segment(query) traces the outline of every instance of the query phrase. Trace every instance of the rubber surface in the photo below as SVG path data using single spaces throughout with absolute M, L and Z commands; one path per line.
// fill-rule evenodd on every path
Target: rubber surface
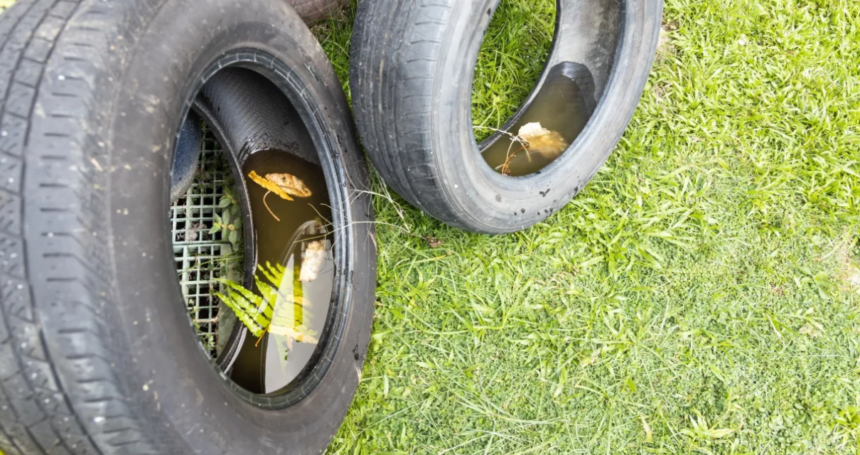
M 239 161 L 243 162 L 250 153 L 261 150 L 280 150 L 289 152 L 311 163 L 319 164 L 320 160 L 314 150 L 313 143 L 296 129 L 292 124 L 297 116 L 294 109 L 284 97 L 280 96 L 275 86 L 259 75 L 248 75 L 246 71 L 229 69 L 217 73 L 206 83 L 196 101 L 199 106 L 212 113 L 213 120 L 217 122 L 225 144 L 230 144 Z
M 171 173 L 170 201 L 175 201 L 185 195 L 193 182 L 200 154 L 203 133 L 201 120 L 192 111 L 185 120 L 182 126 L 174 155 Z
M 612 152 L 626 127 L 641 96 L 656 50 L 662 15 L 662 0 L 558 0 L 556 38 L 541 80 L 529 99 L 533 99 L 553 68 L 568 62 L 586 67 L 594 84 L 596 108 L 587 125 L 563 155 L 539 172 L 523 177 L 502 176 L 486 165 L 472 133 L 471 110 L 472 79 L 481 42 L 500 0 L 442 0 L 426 2 L 407 0 L 364 0 L 359 4 L 351 47 L 351 83 L 355 118 L 364 145 L 375 167 L 390 186 L 409 202 L 445 223 L 472 231 L 495 234 L 514 232 L 534 225 L 555 213 L 583 188 Z
M 348 115 L 348 106 L 330 64 L 299 16 L 280 0 L 237 2 L 230 0 L 87 1 L 21 0 L 0 17 L 0 349 L 0 449 L 7 454 L 207 454 L 320 453 L 338 428 L 357 386 L 369 338 L 375 279 L 375 252 L 369 227 L 372 214 L 365 192 L 367 177 Z M 198 83 L 212 63 L 236 50 L 267 69 L 309 125 L 337 210 L 339 257 L 358 268 L 338 270 L 337 281 L 349 307 L 331 367 L 301 402 L 283 410 L 263 410 L 236 395 L 202 352 L 184 308 L 175 273 L 167 226 L 170 165 L 177 135 Z
M 330 17 L 348 5 L 349 0 L 288 0 L 288 3 L 295 9 L 298 14 L 304 18 L 306 22 L 311 23 L 317 22 L 326 19 Z
M 175 200 L 187 191 L 193 179 L 193 172 L 199 156 L 199 144 L 202 132 L 199 126 L 189 120 L 183 127 L 183 133 L 181 137 L 177 155 L 174 160 L 171 194 L 171 200 Z M 330 18 L 347 5 L 349 0 L 289 0 L 288 2 L 305 21 L 306 23 L 311 24 Z

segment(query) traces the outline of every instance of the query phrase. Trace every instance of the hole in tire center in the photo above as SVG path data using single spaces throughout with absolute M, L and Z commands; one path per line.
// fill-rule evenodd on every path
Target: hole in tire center
M 495 129 L 501 129 L 523 104 L 538 81 L 545 66 L 552 44 L 556 18 L 556 0 L 502 0 L 492 17 L 481 45 L 474 74 L 471 104 L 472 120 L 475 138 L 479 142 L 490 137 Z
M 556 160 L 573 142 L 585 126 L 595 108 L 593 79 L 587 67 L 579 63 L 563 62 L 546 69 L 555 31 L 557 7 L 556 0 L 502 0 L 492 19 L 482 44 L 474 76 L 472 99 L 472 119 L 475 138 L 480 142 L 479 148 L 486 163 L 496 172 L 515 177 L 535 173 Z M 528 106 L 523 106 L 545 72 L 547 77 Z
M 223 212 L 230 209 L 218 207 L 221 200 L 235 193 L 235 185 L 229 165 L 220 145 L 204 124 L 198 162 L 189 187 L 171 206 L 169 214 L 172 228 L 172 245 L 176 269 L 187 311 L 201 343 L 208 354 L 213 358 L 217 357 L 230 335 L 233 321 L 224 317 L 216 293 L 224 289 L 216 280 L 221 278 L 241 281 L 244 258 L 240 235 L 235 242 L 230 242 L 228 231 L 211 232 L 216 215 L 223 217 Z
M 251 336 L 246 337 L 230 373 L 232 379 L 247 390 L 257 393 L 274 393 L 289 385 L 310 363 L 324 333 L 331 303 L 335 269 L 332 247 L 331 210 L 322 168 L 282 151 L 269 150 L 252 154 L 243 166 L 253 216 L 258 260 L 252 292 L 256 298 L 262 297 L 262 301 L 251 301 L 253 321 L 245 324 Z M 247 176 L 253 172 L 264 179 L 273 175 L 286 173 L 301 180 L 311 193 L 306 197 L 292 196 L 293 200 L 289 201 L 266 189 Z M 234 291 L 228 299 L 249 300 Z
M 193 171 L 193 181 L 185 192 L 171 204 L 170 215 L 175 265 L 186 308 L 203 349 L 233 382 L 252 394 L 272 394 L 282 391 L 300 378 L 316 359 L 320 343 L 324 343 L 333 291 L 335 265 L 332 250 L 331 206 L 322 168 L 289 152 L 278 150 L 260 150 L 246 156 L 239 176 L 231 169 L 229 152 L 224 151 L 209 129 L 203 124 L 199 160 Z M 246 266 L 244 229 L 254 229 L 256 264 Z M 308 134 L 301 121 L 295 121 L 296 135 Z M 242 190 L 246 192 L 250 206 L 244 206 Z

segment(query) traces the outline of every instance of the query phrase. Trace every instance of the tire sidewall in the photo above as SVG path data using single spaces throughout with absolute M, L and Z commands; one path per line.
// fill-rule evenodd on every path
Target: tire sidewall
M 442 219 L 447 223 L 467 229 L 488 233 L 505 233 L 514 232 L 543 221 L 561 208 L 584 187 L 606 160 L 620 139 L 639 101 L 648 76 L 656 47 L 662 11 L 662 0 L 626 0 L 622 8 L 622 22 L 618 50 L 607 87 L 592 117 L 583 131 L 567 151 L 553 163 L 535 174 L 514 178 L 498 174 L 486 164 L 479 150 L 472 130 L 471 109 L 472 81 L 481 44 L 491 17 L 488 11 L 494 11 L 501 0 L 484 0 L 480 2 L 459 2 L 451 16 L 447 34 L 448 40 L 440 47 L 451 51 L 442 52 L 434 79 L 434 96 L 431 102 L 431 146 L 438 175 L 443 179 L 439 184 L 445 198 L 459 218 Z
M 332 363 L 316 388 L 303 401 L 280 411 L 263 410 L 238 397 L 220 377 L 195 337 L 178 285 L 167 224 L 169 172 L 176 135 L 200 77 L 218 57 L 234 49 L 257 49 L 272 55 L 294 71 L 281 82 L 293 89 L 291 101 L 302 100 L 308 113 L 328 135 L 313 140 L 325 148 L 330 166 L 326 171 L 332 197 L 341 197 L 365 184 L 368 175 L 358 152 L 345 100 L 329 63 L 303 21 L 284 3 L 273 1 L 236 2 L 225 0 L 186 2 L 168 0 L 162 3 L 136 35 L 134 29 L 121 40 L 136 40 L 125 55 L 116 55 L 108 72 L 124 74 L 95 107 L 107 120 L 99 125 L 97 134 L 109 150 L 110 162 L 102 165 L 108 173 L 107 216 L 110 232 L 113 293 L 107 308 L 124 339 L 107 342 L 124 351 L 123 371 L 117 371 L 128 407 L 136 410 L 138 423 L 162 453 L 317 453 L 325 448 L 342 421 L 358 385 L 372 319 L 375 253 L 368 222 L 372 217 L 367 197 L 347 197 L 341 215 L 351 222 L 341 233 L 343 251 L 358 268 L 337 273 L 347 285 L 341 294 L 348 310 Z

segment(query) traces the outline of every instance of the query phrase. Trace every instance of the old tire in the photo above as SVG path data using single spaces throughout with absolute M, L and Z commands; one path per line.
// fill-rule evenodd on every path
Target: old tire
M 359 4 L 351 49 L 351 82 L 355 118 L 362 140 L 373 163 L 387 183 L 407 201 L 447 224 L 472 231 L 497 234 L 517 231 L 542 221 L 565 205 L 588 182 L 616 146 L 633 113 L 643 91 L 656 50 L 661 21 L 662 0 L 558 0 L 556 37 L 542 78 L 524 106 L 508 126 L 524 119 L 524 113 L 556 69 L 567 71 L 564 65 L 587 69 L 596 107 L 587 123 L 569 147 L 556 161 L 534 174 L 515 178 L 499 174 L 484 162 L 480 152 L 494 139 L 477 145 L 472 130 L 470 103 L 473 75 L 482 39 L 500 0 L 442 0 L 430 3 L 411 0 L 365 0 Z
M 300 17 L 281 0 L 95 1 L 21 0 L 0 18 L 0 174 L 0 450 L 6 454 L 214 454 L 321 453 L 338 428 L 357 387 L 369 339 L 374 297 L 375 265 L 369 201 L 365 191 L 368 178 L 352 127 L 346 100 L 329 62 Z M 256 404 L 237 394 L 202 351 L 185 310 L 176 277 L 167 222 L 170 166 L 178 132 L 202 82 L 223 67 L 238 66 L 265 76 L 292 103 L 312 136 L 325 173 L 333 208 L 339 262 L 336 281 L 344 313 L 335 329 L 326 369 L 319 369 L 296 403 L 281 407 Z

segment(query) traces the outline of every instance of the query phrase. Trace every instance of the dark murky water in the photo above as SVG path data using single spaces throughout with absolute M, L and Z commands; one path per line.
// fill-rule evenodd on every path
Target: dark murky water
M 594 88 L 593 78 L 589 70 L 583 65 L 569 62 L 565 62 L 552 67 L 543 86 L 523 115 L 507 131 L 516 136 L 521 127 L 527 123 L 540 122 L 543 128 L 560 133 L 566 143 L 571 144 L 582 131 L 595 109 Z M 501 172 L 509 154 L 514 154 L 508 164 L 510 176 L 523 176 L 539 171 L 557 159 L 563 152 L 547 154 L 518 151 L 521 145 L 512 141 L 507 135 L 489 139 L 495 142 L 482 144 L 486 148 L 481 151 L 485 160 L 494 170 Z
M 272 393 L 282 389 L 295 379 L 308 364 L 323 333 L 331 299 L 334 274 L 334 264 L 331 250 L 330 207 L 322 168 L 284 152 L 262 151 L 254 154 L 245 162 L 243 173 L 247 184 L 257 242 L 257 264 L 255 277 L 278 291 L 268 330 L 260 340 L 249 332 L 229 373 L 237 384 L 254 393 Z M 288 201 L 262 187 L 248 177 L 252 170 L 264 178 L 267 174 L 286 173 L 299 178 L 312 193 L 310 197 L 293 197 L 294 201 Z M 284 266 L 278 273 L 273 273 L 267 264 Z M 265 295 L 265 290 L 256 285 L 252 291 L 258 295 Z M 271 272 L 267 278 L 263 270 Z

